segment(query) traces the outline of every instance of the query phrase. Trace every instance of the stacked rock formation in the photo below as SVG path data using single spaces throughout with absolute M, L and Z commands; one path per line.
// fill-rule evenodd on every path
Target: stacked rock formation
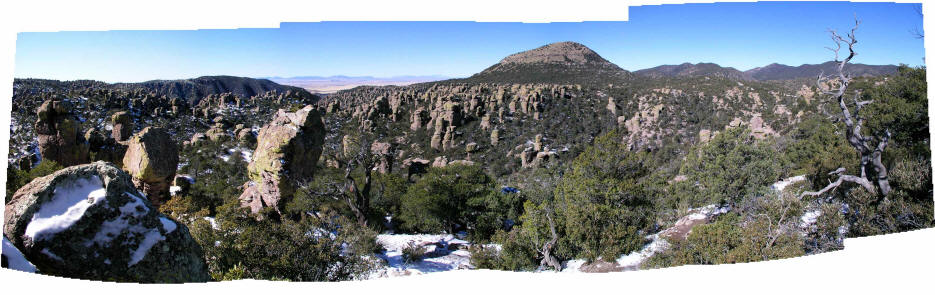
M 370 148 L 373 155 L 377 160 L 376 164 L 374 167 L 378 172 L 383 173 L 388 173 L 392 172 L 393 164 L 396 148 L 392 143 L 384 142 L 376 142 L 376 141 L 372 143 Z
M 169 189 L 174 179 L 179 160 L 177 144 L 163 128 L 146 127 L 128 141 L 128 148 L 123 159 L 123 168 L 130 173 L 137 188 L 144 192 L 151 202 L 158 206 L 169 198 Z
M 293 113 L 280 109 L 271 122 L 260 129 L 257 139 L 257 147 L 253 155 L 253 159 L 248 166 L 248 175 L 250 179 L 243 187 L 244 191 L 239 199 L 243 207 L 249 207 L 253 213 L 258 213 L 265 207 L 270 207 L 279 213 L 282 205 L 293 195 L 298 184 L 311 180 L 314 175 L 317 163 L 321 154 L 325 136 L 325 129 L 320 113 L 311 106 L 307 106 Z
M 111 118 L 112 126 L 112 138 L 117 141 L 125 141 L 129 139 L 133 134 L 133 128 L 134 128 L 132 120 L 129 114 L 124 111 L 115 113 Z
M 186 226 L 160 213 L 134 186 L 129 175 L 105 161 L 62 169 L 48 176 L 38 178 L 18 190 L 5 208 L 4 235 L 41 273 L 80 279 L 158 283 L 203 282 L 210 279 L 200 246 L 192 239 Z
M 39 151 L 42 158 L 54 161 L 66 167 L 81 164 L 88 162 L 89 146 L 81 132 L 80 124 L 76 117 L 71 113 L 70 105 L 67 101 L 57 100 L 47 100 L 37 110 L 38 118 L 35 127 L 38 138 Z

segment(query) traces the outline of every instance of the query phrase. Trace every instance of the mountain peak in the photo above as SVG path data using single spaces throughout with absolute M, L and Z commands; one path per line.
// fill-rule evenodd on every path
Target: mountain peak
M 537 63 L 558 64 L 574 64 L 578 65 L 589 64 L 603 64 L 610 63 L 588 47 L 576 42 L 567 41 L 548 44 L 534 49 L 521 52 L 510 55 L 500 61 L 500 64 L 533 64 Z

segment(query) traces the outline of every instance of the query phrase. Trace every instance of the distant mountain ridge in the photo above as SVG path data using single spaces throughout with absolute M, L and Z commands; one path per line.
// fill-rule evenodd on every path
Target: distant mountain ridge
M 822 73 L 828 74 L 837 72 L 837 63 L 833 61 L 829 61 L 819 64 L 804 64 L 796 67 L 774 63 L 766 66 L 752 69 L 745 72 L 750 78 L 757 80 L 784 80 L 800 78 L 813 78 Z M 845 67 L 845 72 L 855 77 L 862 76 L 876 76 L 896 73 L 898 66 L 894 65 L 869 65 L 857 63 L 848 63 Z
M 320 93 L 325 94 L 361 86 L 383 86 L 392 85 L 401 86 L 419 83 L 450 79 L 448 77 L 437 75 L 417 76 L 413 75 L 403 76 L 384 77 L 362 76 L 349 76 L 340 75 L 336 76 L 315 76 L 279 77 L 272 77 L 268 79 L 280 84 L 300 87 L 314 93 Z
M 794 67 L 775 63 L 741 72 L 731 67 L 725 67 L 712 63 L 685 63 L 678 65 L 665 65 L 634 71 L 635 74 L 651 78 L 672 77 L 709 76 L 740 80 L 755 80 L 759 81 L 782 80 L 817 77 L 821 73 L 831 73 L 836 72 L 837 63 L 832 61 L 819 64 L 805 64 Z M 876 76 L 896 73 L 898 67 L 894 65 L 870 65 L 855 63 L 850 63 L 845 66 L 845 71 L 853 76 Z
M 196 78 L 173 80 L 155 80 L 136 83 L 116 83 L 112 86 L 131 88 L 141 87 L 154 92 L 159 96 L 165 95 L 170 98 L 184 98 L 191 104 L 195 104 L 203 97 L 213 94 L 219 94 L 229 92 L 241 97 L 253 97 L 271 91 L 283 92 L 290 91 L 297 93 L 301 96 L 314 97 L 310 92 L 298 87 L 282 85 L 266 79 L 259 79 L 231 76 L 204 76 Z

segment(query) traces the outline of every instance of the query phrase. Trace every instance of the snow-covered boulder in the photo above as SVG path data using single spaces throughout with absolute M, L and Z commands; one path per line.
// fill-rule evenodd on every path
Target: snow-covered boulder
M 201 282 L 209 279 L 201 248 L 191 237 L 187 227 L 158 212 L 146 197 L 135 188 L 129 174 L 106 162 L 73 166 L 34 180 L 17 191 L 5 208 L 4 234 L 41 273 L 82 279 L 142 282 Z

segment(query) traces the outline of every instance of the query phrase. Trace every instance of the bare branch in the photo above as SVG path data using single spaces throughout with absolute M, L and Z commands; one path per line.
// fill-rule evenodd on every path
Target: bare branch
M 876 189 L 870 181 L 865 178 L 851 175 L 840 174 L 837 180 L 828 184 L 827 186 L 816 192 L 802 192 L 799 196 L 799 198 L 818 196 L 838 187 L 845 182 L 855 183 L 862 186 L 870 192 L 875 194 Z M 842 167 L 834 172 L 842 173 L 846 170 Z

